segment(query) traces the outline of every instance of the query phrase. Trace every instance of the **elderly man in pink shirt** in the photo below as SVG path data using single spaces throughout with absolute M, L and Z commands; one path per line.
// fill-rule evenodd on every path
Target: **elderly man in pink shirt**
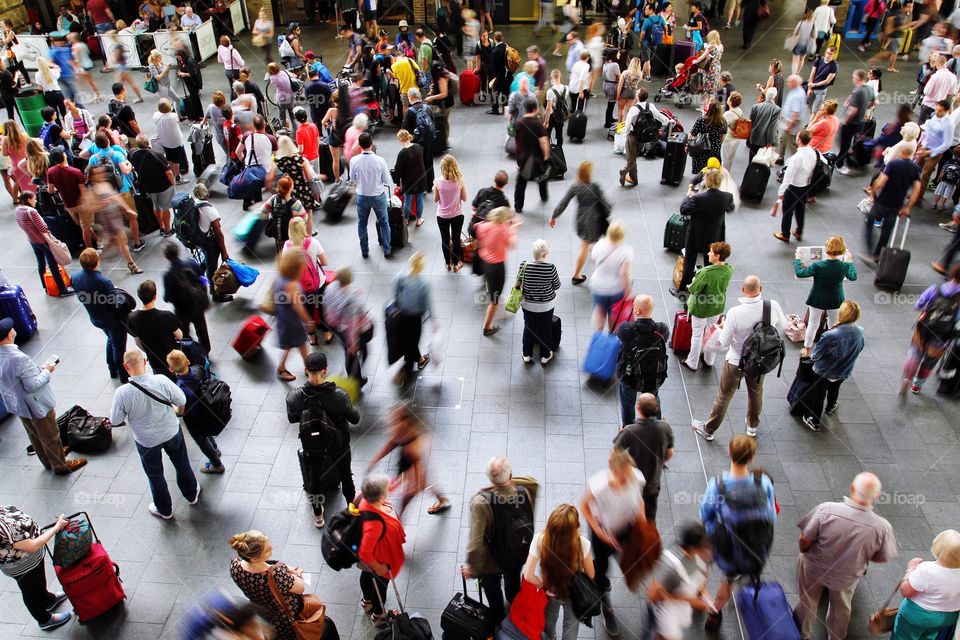
M 934 53 L 931 57 L 931 65 L 936 70 L 929 78 L 924 88 L 924 95 L 919 116 L 919 121 L 922 125 L 934 112 L 937 102 L 945 99 L 950 95 L 955 94 L 957 90 L 957 77 L 946 68 L 946 61 L 943 55 Z

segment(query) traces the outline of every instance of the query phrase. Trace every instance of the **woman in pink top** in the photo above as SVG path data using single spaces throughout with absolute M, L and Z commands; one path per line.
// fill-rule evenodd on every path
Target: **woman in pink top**
M 492 324 L 505 282 L 505 260 L 508 251 L 516 245 L 516 231 L 522 222 L 508 207 L 498 207 L 489 212 L 485 221 L 477 224 L 475 230 L 479 245 L 477 256 L 482 260 L 484 271 L 484 279 L 489 302 L 485 315 L 483 327 L 483 336 L 489 336 L 499 331 L 499 326 Z
M 61 277 L 60 268 L 46 241 L 45 234 L 50 231 L 35 207 L 36 203 L 36 194 L 29 191 L 22 191 L 18 196 L 18 205 L 15 210 L 15 218 L 17 223 L 26 235 L 35 255 L 42 288 L 45 287 L 44 280 L 44 272 L 48 267 L 57 286 L 60 297 L 73 295 L 74 290 L 65 284 Z
M 835 114 L 838 108 L 838 102 L 834 100 L 826 100 L 820 110 L 813 116 L 808 127 L 812 137 L 811 141 L 809 146 L 815 149 L 821 153 L 827 153 L 831 151 L 836 133 L 839 128 L 839 119 Z
M 438 204 L 437 220 L 441 235 L 442 249 L 447 271 L 458 272 L 462 267 L 462 246 L 460 240 L 464 218 L 461 204 L 467 200 L 467 188 L 456 159 L 448 154 L 442 157 L 440 164 L 441 179 L 434 181 L 434 201 Z
M 368 129 L 369 123 L 369 117 L 362 113 L 357 115 L 353 118 L 352 125 L 345 132 L 343 148 L 342 154 L 343 158 L 342 162 L 348 166 L 352 157 L 361 152 L 358 142 L 359 136 Z
M 15 181 L 15 190 L 17 194 L 22 191 L 30 191 L 35 192 L 36 188 L 32 181 L 32 177 L 19 165 L 26 155 L 26 145 L 28 138 L 19 124 L 12 120 L 8 120 L 4 125 L 4 134 L 0 148 L 0 155 L 8 157 L 10 162 L 10 166 L 7 172 Z

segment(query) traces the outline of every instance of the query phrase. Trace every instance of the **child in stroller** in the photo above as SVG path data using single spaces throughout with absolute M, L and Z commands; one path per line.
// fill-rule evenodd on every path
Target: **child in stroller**
M 703 73 L 695 63 L 697 56 L 691 56 L 682 63 L 677 64 L 675 68 L 675 76 L 669 79 L 665 85 L 655 94 L 654 101 L 659 102 L 673 95 L 674 105 L 678 108 L 692 104 L 694 96 L 699 95 L 703 89 Z

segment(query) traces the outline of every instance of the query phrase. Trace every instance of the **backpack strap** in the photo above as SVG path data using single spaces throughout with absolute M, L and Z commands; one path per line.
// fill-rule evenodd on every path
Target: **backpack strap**
M 767 300 L 762 300 L 762 317 L 761 321 L 765 327 L 771 325 L 771 318 L 772 308 L 771 301 Z

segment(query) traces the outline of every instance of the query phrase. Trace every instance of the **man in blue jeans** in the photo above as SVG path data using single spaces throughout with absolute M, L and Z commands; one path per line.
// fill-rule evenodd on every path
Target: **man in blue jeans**
M 371 210 L 375 213 L 385 259 L 391 256 L 391 236 L 387 211 L 387 199 L 390 192 L 391 181 L 385 160 L 372 151 L 372 136 L 366 132 L 359 135 L 358 142 L 362 152 L 352 158 L 350 164 L 350 175 L 356 183 L 356 199 L 358 218 L 358 232 L 362 256 L 366 260 L 369 256 L 368 236 L 367 231 L 369 215 Z
M 186 397 L 183 391 L 166 376 L 146 374 L 147 356 L 137 348 L 124 353 L 123 366 L 130 377 L 128 383 L 121 386 L 115 392 L 109 418 L 112 424 L 126 423 L 133 434 L 142 465 L 149 483 L 153 500 L 147 507 L 151 515 L 166 520 L 173 518 L 173 506 L 163 471 L 162 453 L 166 452 L 176 471 L 177 484 L 181 493 L 191 506 L 199 501 L 201 488 L 191 468 L 178 416 L 186 404 Z
M 106 348 L 106 360 L 111 379 L 119 377 L 122 383 L 127 383 L 127 374 L 123 367 L 123 355 L 126 349 L 127 337 L 126 327 L 117 310 L 116 304 L 117 296 L 116 288 L 112 282 L 98 270 L 99 256 L 96 249 L 87 248 L 78 256 L 82 270 L 73 274 L 71 278 L 73 287 L 77 294 L 78 299 L 87 311 L 92 325 L 104 331 L 107 337 Z
M 622 346 L 618 355 L 617 368 L 621 414 L 621 427 L 633 424 L 636 418 L 635 407 L 638 393 L 651 393 L 658 401 L 655 418 L 662 418 L 659 405 L 658 390 L 666 378 L 666 343 L 670 333 L 669 329 L 664 323 L 653 320 L 654 300 L 648 295 L 637 295 L 633 302 L 633 311 L 634 319 L 621 324 L 616 332 Z

